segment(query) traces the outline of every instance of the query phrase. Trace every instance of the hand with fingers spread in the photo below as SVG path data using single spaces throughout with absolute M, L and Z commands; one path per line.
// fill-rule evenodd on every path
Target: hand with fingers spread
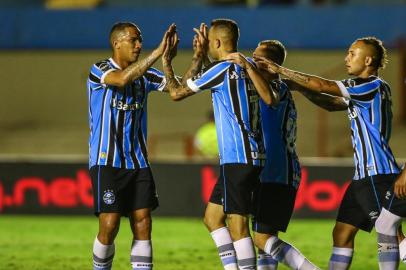
M 406 169 L 404 169 L 395 182 L 394 187 L 394 192 L 397 198 L 401 199 L 405 199 L 406 197 Z

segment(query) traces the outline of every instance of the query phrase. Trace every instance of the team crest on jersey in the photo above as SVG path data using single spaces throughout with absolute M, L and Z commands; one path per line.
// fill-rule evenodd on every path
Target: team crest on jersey
M 104 190 L 103 200 L 105 204 L 110 205 L 114 204 L 115 200 L 115 195 L 113 191 L 114 190 L 106 190 L 105 192 Z

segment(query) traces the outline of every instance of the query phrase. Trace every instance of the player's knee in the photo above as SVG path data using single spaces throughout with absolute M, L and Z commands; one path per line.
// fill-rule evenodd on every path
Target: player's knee
M 134 226 L 135 230 L 133 230 L 134 232 L 135 239 L 149 239 L 150 237 L 150 233 L 152 225 L 152 220 L 150 216 L 145 216 L 134 221 Z
M 254 233 L 253 238 L 254 245 L 258 248 L 262 250 L 264 250 L 265 246 L 266 243 L 269 238 L 273 236 L 271 236 L 267 235 L 258 233 Z
M 205 225 L 210 232 L 226 226 L 226 225 L 223 219 L 222 219 L 217 216 L 213 215 L 205 214 L 203 221 Z
M 112 244 L 119 230 L 119 222 L 109 219 L 111 220 L 107 220 L 100 222 L 100 224 L 98 238 L 101 243 L 106 244 Z
M 250 236 L 249 232 L 248 223 L 248 218 L 244 216 L 236 215 L 227 215 L 227 219 L 228 227 L 230 232 L 231 238 L 235 241 L 239 240 L 246 237 Z
M 350 248 L 353 246 L 356 233 L 358 232 L 357 228 L 351 226 L 347 226 L 340 224 L 336 224 L 333 230 L 333 238 L 334 246 L 337 247 L 346 247 Z

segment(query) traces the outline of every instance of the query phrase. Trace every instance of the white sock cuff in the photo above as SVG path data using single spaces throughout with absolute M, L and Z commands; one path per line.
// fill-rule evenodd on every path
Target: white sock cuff
M 276 236 L 272 236 L 266 241 L 263 251 L 268 254 L 271 254 L 271 249 L 273 245 L 279 238 Z
M 211 235 L 217 247 L 232 243 L 233 242 L 230 235 L 229 231 L 227 227 L 222 227 L 211 232 Z
M 384 208 L 382 208 L 381 212 L 378 218 L 375 223 L 375 228 L 377 232 L 383 234 L 392 236 L 396 236 L 397 234 L 397 230 L 402 218 L 401 217 L 394 214 Z
M 240 260 L 248 258 L 256 258 L 254 246 L 251 237 L 247 237 L 236 241 L 233 243 L 236 253 L 238 260 Z
M 100 242 L 96 236 L 93 247 L 93 252 L 97 257 L 102 258 L 102 259 L 107 258 L 114 254 L 115 250 L 115 245 L 114 243 L 110 245 L 105 245 Z
M 333 254 L 341 255 L 349 257 L 352 257 L 354 250 L 355 249 L 349 248 L 333 247 Z
M 151 240 L 133 240 L 131 251 L 131 255 L 143 256 L 150 257 L 152 256 L 152 247 Z

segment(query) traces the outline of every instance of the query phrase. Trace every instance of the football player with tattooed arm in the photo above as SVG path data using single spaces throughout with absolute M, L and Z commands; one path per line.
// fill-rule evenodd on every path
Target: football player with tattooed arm
M 240 66 L 227 61 L 229 55 L 237 51 L 239 32 L 238 26 L 234 21 L 226 19 L 212 20 L 209 31 L 203 26 L 196 32 L 195 49 L 191 70 L 194 71 L 183 78 L 183 83 L 177 81 L 172 68 L 173 48 L 169 48 L 163 55 L 163 68 L 167 82 L 169 91 L 173 98 L 180 100 L 186 97 L 205 90 L 211 90 L 220 156 L 220 175 L 217 183 L 214 188 L 209 202 L 206 208 L 204 221 L 217 247 L 224 269 L 230 270 L 245 269 L 256 269 L 256 256 L 248 225 L 248 216 L 251 212 L 252 204 L 252 192 L 259 183 L 259 175 L 265 160 L 262 129 L 260 119 L 259 99 L 258 92 L 267 104 L 272 104 L 274 101 L 268 84 L 255 67 L 251 66 L 245 70 Z M 206 51 L 213 61 L 198 74 L 206 57 Z
M 260 61 L 271 70 L 286 77 L 301 86 L 300 91 L 318 105 L 330 110 L 341 110 L 347 104 L 348 113 L 351 124 L 351 133 L 354 152 L 355 175 L 342 200 L 333 232 L 333 250 L 328 269 L 349 269 L 352 260 L 354 248 L 354 239 L 359 229 L 370 232 L 374 226 L 377 232 L 379 269 L 397 269 L 399 262 L 399 248 L 402 255 L 403 243 L 398 244 L 397 231 L 401 222 L 401 217 L 406 217 L 406 203 L 395 196 L 394 190 L 404 190 L 406 183 L 400 179 L 394 184 L 400 171 L 389 145 L 392 122 L 392 103 L 390 86 L 383 79 L 378 76 L 379 69 L 384 68 L 387 61 L 385 48 L 380 40 L 374 37 L 364 37 L 356 40 L 351 45 L 345 58 L 345 62 L 348 74 L 355 78 L 338 81 L 330 80 L 288 69 L 260 56 Z
M 99 221 L 99 229 L 93 245 L 93 270 L 111 270 L 115 251 L 114 241 L 119 229 L 121 216 L 128 216 L 133 236 L 130 255 L 130 262 L 133 269 L 152 269 L 151 220 L 151 211 L 158 206 L 154 181 L 148 161 L 146 148 L 147 128 L 147 98 L 149 93 L 153 91 L 164 91 L 165 83 L 164 75 L 159 71 L 151 67 L 162 55 L 167 42 L 171 36 L 175 34 L 175 25 L 171 25 L 166 32 L 159 46 L 143 59 L 138 61 L 142 46 L 142 38 L 140 29 L 134 24 L 126 21 L 114 24 L 110 32 L 110 45 L 112 49 L 112 57 L 94 64 L 91 68 L 87 83 L 89 110 L 90 135 L 89 140 L 89 164 L 94 200 L 94 209 Z

